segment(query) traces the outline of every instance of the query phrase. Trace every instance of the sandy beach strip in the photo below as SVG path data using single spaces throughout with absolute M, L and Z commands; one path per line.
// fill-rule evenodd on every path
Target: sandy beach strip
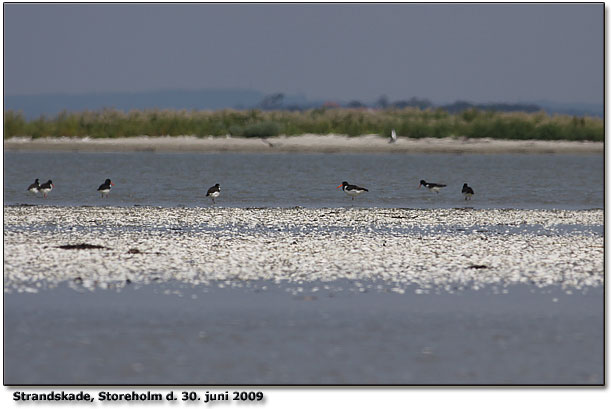
M 605 145 L 601 142 L 513 140 L 450 138 L 429 138 L 415 139 L 399 137 L 396 143 L 388 144 L 388 139 L 377 135 L 367 135 L 356 137 L 337 135 L 315 135 L 309 134 L 298 136 L 284 136 L 265 138 L 211 137 L 200 138 L 192 136 L 168 137 L 149 137 L 145 136 L 124 138 L 102 139 L 65 137 L 53 138 L 43 138 L 15 137 L 4 140 L 4 149 L 8 151 L 65 151 L 88 152 L 130 152 L 134 151 L 155 152 L 234 152 L 273 153 L 277 152 L 314 153 L 480 153 L 484 154 L 505 153 L 558 153 L 603 154 Z
M 297 294 L 303 283 L 348 281 L 353 288 L 364 291 L 380 289 L 402 293 L 410 286 L 424 292 L 440 289 L 444 291 L 525 284 L 541 287 L 554 285 L 570 290 L 603 285 L 604 261 L 603 210 L 397 209 L 209 208 L 4 206 L 4 273 L 5 291 L 32 291 L 66 282 L 85 288 L 120 288 L 130 284 L 179 281 L 191 284 L 237 285 L 249 281 L 265 280 L 277 283 L 289 283 Z M 60 248 L 81 244 L 100 247 L 83 249 Z

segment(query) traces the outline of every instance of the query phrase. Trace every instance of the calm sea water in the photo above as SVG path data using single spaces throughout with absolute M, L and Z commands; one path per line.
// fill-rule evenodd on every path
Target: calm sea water
M 601 384 L 605 378 L 602 362 L 602 288 L 566 295 L 560 288 L 535 292 L 531 286 L 513 286 L 507 294 L 494 294 L 487 290 L 422 295 L 381 292 L 356 293 L 336 290 L 342 283 L 330 285 L 330 290 L 292 297 L 282 284 L 269 283 L 267 291 L 211 287 L 201 288 L 179 283 L 181 295 L 163 296 L 171 284 L 140 287 L 131 286 L 122 292 L 106 291 L 80 293 L 64 286 L 31 294 L 5 294 L 6 347 L 5 382 L 11 384 L 181 384 L 190 383 L 211 384 L 478 384 Z M 101 205 L 211 206 L 205 190 L 219 182 L 223 190 L 216 206 L 235 207 L 381 207 L 446 208 L 465 206 L 480 208 L 539 208 L 584 209 L 604 207 L 604 155 L 310 154 L 254 154 L 58 153 L 4 152 L 4 204 L 45 204 L 62 206 Z M 25 191 L 34 178 L 52 179 L 56 187 L 46 200 Z M 344 179 L 370 190 L 353 201 L 337 187 Z M 108 177 L 116 184 L 108 199 L 102 199 L 95 189 Z M 418 186 L 419 179 L 448 184 L 438 195 Z M 477 192 L 472 202 L 465 202 L 460 192 L 465 181 Z M 541 227 L 528 225 L 509 227 L 520 232 Z
M 130 206 L 134 205 L 179 206 L 195 207 L 212 205 L 205 193 L 210 186 L 220 183 L 222 191 L 216 206 L 233 207 L 340 207 L 349 206 L 372 207 L 445 208 L 465 206 L 480 208 L 543 208 L 576 209 L 602 208 L 604 203 L 604 155 L 512 154 L 253 154 L 156 153 L 142 152 L 118 153 L 78 153 L 4 152 L 4 204 L 42 204 L 66 206 L 99 205 Z M 55 188 L 46 200 L 28 193 L 25 188 L 36 178 L 45 181 L 52 178 Z M 370 189 L 353 201 L 337 187 L 344 180 Z M 420 179 L 448 185 L 438 195 L 418 186 Z M 108 198 L 102 199 L 96 190 L 108 177 L 116 184 Z M 476 191 L 473 200 L 466 202 L 461 193 L 462 183 L 467 183 Z
M 534 291 L 530 286 L 515 286 L 506 294 L 494 294 L 490 289 L 452 294 L 443 293 L 425 295 L 321 290 L 314 295 L 293 296 L 271 282 L 266 290 L 259 292 L 253 289 L 209 287 L 204 294 L 201 288 L 188 285 L 170 286 L 182 295 L 164 295 L 167 285 L 130 286 L 121 293 L 96 291 L 82 293 L 63 287 L 35 294 L 5 294 L 5 384 L 15 384 L 316 384 L 603 384 L 604 378 L 603 288 L 568 295 L 556 287 Z

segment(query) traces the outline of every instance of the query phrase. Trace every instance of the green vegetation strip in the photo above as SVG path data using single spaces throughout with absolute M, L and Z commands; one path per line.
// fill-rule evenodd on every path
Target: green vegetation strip
M 105 138 L 140 136 L 177 136 L 181 135 L 212 136 L 266 137 L 281 135 L 320 134 L 340 134 L 354 136 L 369 134 L 390 135 L 392 128 L 396 129 L 398 135 L 413 138 L 463 136 L 469 138 L 475 138 L 598 141 L 604 141 L 604 123 L 602 118 L 559 115 L 549 115 L 543 112 L 531 113 L 509 113 L 471 109 L 452 115 L 441 109 L 422 110 L 415 108 L 375 110 L 331 108 L 321 108 L 302 111 L 223 110 L 219 111 L 151 110 L 126 112 L 109 109 L 99 111 L 63 112 L 52 118 L 43 117 L 27 121 L 21 112 L 6 111 L 4 117 L 4 138 L 16 136 L 30 136 L 34 138 L 59 136 Z

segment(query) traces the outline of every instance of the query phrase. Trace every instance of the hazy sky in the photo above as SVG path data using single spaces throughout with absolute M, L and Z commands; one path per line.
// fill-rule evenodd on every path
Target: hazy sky
M 562 102 L 603 102 L 603 43 L 604 3 L 594 4 L 385 4 L 351 5 L 303 4 L 265 5 L 241 4 L 97 4 L 4 4 L 4 92 L 8 95 L 47 93 L 81 93 L 93 91 L 137 91 L 166 89 L 249 88 L 267 92 L 302 93 L 311 99 L 328 99 L 373 101 L 384 93 L 391 100 L 425 97 L 437 103 L 464 99 L 476 102 L 548 100 Z

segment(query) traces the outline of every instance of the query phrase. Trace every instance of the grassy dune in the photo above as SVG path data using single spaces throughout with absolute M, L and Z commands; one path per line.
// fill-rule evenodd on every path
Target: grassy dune
M 472 109 L 453 115 L 441 109 L 420 110 L 416 108 L 373 110 L 319 108 L 303 111 L 222 110 L 218 111 L 152 110 L 126 112 L 109 109 L 99 111 L 63 112 L 54 117 L 42 117 L 28 122 L 20 112 L 6 111 L 4 118 L 4 137 L 29 136 L 36 138 L 52 136 L 87 136 L 95 138 L 108 138 L 138 136 L 176 136 L 180 135 L 262 137 L 281 135 L 320 134 L 342 134 L 352 136 L 371 134 L 390 135 L 391 129 L 395 128 L 399 135 L 413 138 L 461 136 L 475 138 L 596 141 L 604 141 L 604 122 L 601 118 L 558 115 L 548 115 L 544 112 L 532 113 L 505 113 Z

